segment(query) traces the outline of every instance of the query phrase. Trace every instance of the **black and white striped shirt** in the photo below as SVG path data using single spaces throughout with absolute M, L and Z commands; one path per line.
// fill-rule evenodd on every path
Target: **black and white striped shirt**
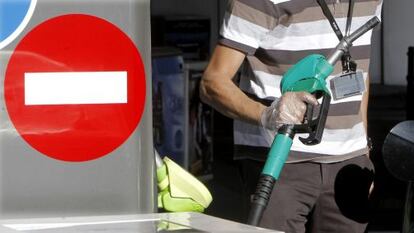
M 328 56 L 339 42 L 328 21 L 323 14 L 321 9 L 316 0 L 234 0 L 230 2 L 222 27 L 220 44 L 242 51 L 247 55 L 246 64 L 242 72 L 239 87 L 249 96 L 258 101 L 267 102 L 280 98 L 281 94 L 279 87 L 282 76 L 291 66 L 307 55 L 316 53 Z M 366 134 L 362 118 L 361 107 L 362 95 L 336 100 L 332 100 L 321 144 L 310 146 L 303 145 L 298 139 L 299 136 L 304 137 L 307 135 L 296 135 L 288 161 L 293 162 L 308 160 L 319 162 L 334 162 L 343 160 L 363 154 L 368 153 Z M 235 121 L 234 126 L 234 137 L 235 145 L 262 147 L 266 148 L 270 146 L 271 141 L 262 128 L 245 122 Z M 375 15 L 381 17 L 382 0 L 356 0 L 353 16 L 351 32 L 361 26 Z M 367 80 L 370 60 L 371 36 L 371 31 L 354 42 L 351 52 L 352 57 L 358 63 L 358 69 L 362 71 Z M 344 33 L 348 12 L 348 0 L 326 0 L 340 28 Z M 334 74 L 342 73 L 341 65 L 337 63 Z M 326 80 L 328 84 L 333 75 Z M 241 153 L 238 157 L 245 157 Z

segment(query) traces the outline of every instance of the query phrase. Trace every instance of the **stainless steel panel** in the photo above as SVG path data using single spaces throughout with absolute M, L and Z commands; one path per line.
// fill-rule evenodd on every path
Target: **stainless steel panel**
M 150 213 L 155 211 L 155 195 L 152 132 L 150 56 L 150 0 L 38 0 L 34 13 L 27 26 L 19 36 L 11 43 L 0 50 L 1 107 L 0 118 L 0 218 L 25 218 L 29 217 L 68 216 Z M 6 67 L 16 45 L 28 32 L 41 23 L 54 17 L 73 13 L 92 15 L 106 20 L 115 25 L 130 37 L 140 52 L 146 70 L 146 101 L 144 113 L 138 126 L 125 143 L 111 153 L 99 159 L 86 162 L 66 162 L 52 159 L 33 149 L 18 133 L 12 124 L 6 108 L 4 96 L 4 83 Z M 63 31 L 71 28 L 62 28 Z

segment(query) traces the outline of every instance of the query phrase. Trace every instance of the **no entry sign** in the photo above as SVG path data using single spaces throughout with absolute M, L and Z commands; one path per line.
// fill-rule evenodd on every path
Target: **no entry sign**
M 29 21 L 34 11 L 36 3 L 36 0 L 0 0 L 0 50 L 6 46 L 16 38 L 22 31 Z
M 94 16 L 78 14 L 69 14 L 50 19 L 40 24 L 32 30 L 20 41 L 12 55 L 8 64 L 5 77 L 5 98 L 7 110 L 14 125 L 21 137 L 34 148 L 45 155 L 59 160 L 70 161 L 87 161 L 101 157 L 111 152 L 123 144 L 137 127 L 144 109 L 146 91 L 145 73 L 143 64 L 138 50 L 128 36 L 117 27 L 105 20 Z

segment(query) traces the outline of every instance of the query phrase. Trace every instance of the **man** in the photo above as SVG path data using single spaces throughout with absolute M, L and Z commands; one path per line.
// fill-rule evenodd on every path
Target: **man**
M 306 104 L 318 105 L 318 101 L 313 95 L 303 92 L 288 92 L 282 95 L 279 88 L 282 75 L 294 64 L 307 55 L 317 53 L 328 56 L 339 41 L 316 0 L 234 0 L 230 3 L 224 19 L 220 40 L 214 51 L 201 83 L 200 90 L 202 99 L 223 114 L 234 119 L 235 158 L 242 164 L 242 176 L 249 194 L 253 193 L 271 143 L 278 127 L 283 124 L 301 124 L 306 108 Z M 347 98 L 336 96 L 332 100 L 321 144 L 310 146 L 304 145 L 297 138 L 305 135 L 296 135 L 288 159 L 276 184 L 267 208 L 261 221 L 260 226 L 287 232 L 364 232 L 368 219 L 368 197 L 374 169 L 368 157 L 369 150 L 366 136 L 368 93 L 368 73 L 370 57 L 371 31 L 355 42 L 351 52 L 352 59 L 356 62 L 360 76 L 366 86 L 357 93 Z M 351 32 L 366 22 L 375 15 L 380 16 L 382 0 L 361 0 L 355 2 Z M 344 33 L 349 11 L 348 0 L 326 0 L 329 8 Z M 328 88 L 335 88 L 335 75 L 327 78 Z M 337 64 L 334 74 L 344 74 L 341 64 Z M 243 62 L 240 78 L 237 82 L 233 79 Z

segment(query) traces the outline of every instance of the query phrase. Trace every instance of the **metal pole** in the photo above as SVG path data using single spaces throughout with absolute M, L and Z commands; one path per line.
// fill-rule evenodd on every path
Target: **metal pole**
M 413 107 L 414 91 L 414 47 L 409 47 L 408 54 L 408 65 L 407 84 L 406 104 L 407 121 L 408 120 L 414 120 L 414 111 Z
M 382 21 L 380 29 L 380 49 L 381 59 L 380 63 L 381 73 L 381 82 L 380 80 L 381 85 L 385 85 L 385 71 L 384 67 L 385 62 L 384 47 L 384 29 L 385 31 L 384 23 L 385 21 L 383 20 L 386 20 L 384 14 L 384 7 L 382 7 L 381 13 L 382 17 Z M 385 4 L 384 2 L 383 4 Z

